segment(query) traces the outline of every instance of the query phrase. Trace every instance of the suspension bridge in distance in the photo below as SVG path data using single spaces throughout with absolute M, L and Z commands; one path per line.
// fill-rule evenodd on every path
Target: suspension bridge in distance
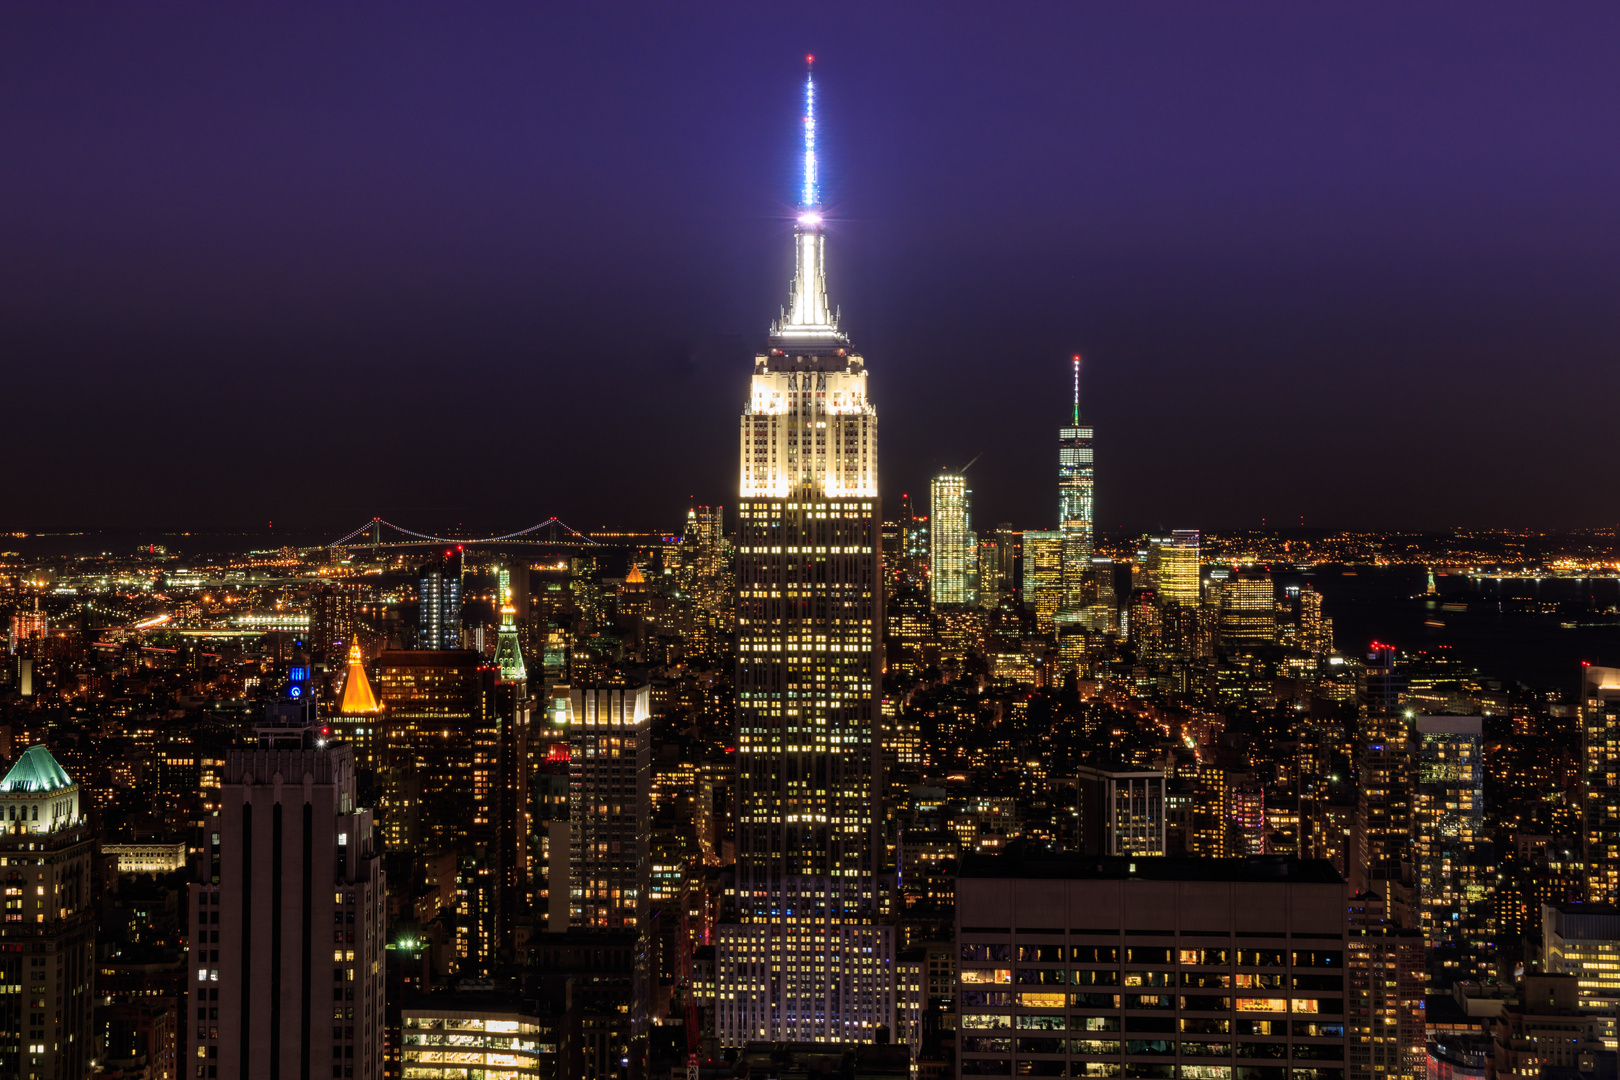
M 454 545 L 462 547 L 505 547 L 515 545 L 552 548 L 597 548 L 636 545 L 659 542 L 664 537 L 656 533 L 602 533 L 594 537 L 570 526 L 554 517 L 514 532 L 486 537 L 432 535 L 403 527 L 375 516 L 342 537 L 325 545 L 326 549 L 391 549 Z

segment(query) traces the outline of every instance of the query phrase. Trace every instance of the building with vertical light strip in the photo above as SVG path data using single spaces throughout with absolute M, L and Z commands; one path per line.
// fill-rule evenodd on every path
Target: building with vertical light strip
M 877 875 L 881 846 L 873 808 L 880 792 L 881 515 L 877 487 L 877 416 L 867 396 L 865 361 L 851 351 L 825 293 L 824 224 L 815 180 L 814 82 L 806 82 L 804 189 L 795 234 L 796 269 L 789 304 L 755 363 L 750 394 L 741 421 L 741 467 L 737 543 L 737 861 L 731 920 L 716 929 L 716 1032 L 725 1047 L 752 1042 L 871 1042 L 881 1028 L 894 1031 L 893 931 L 879 922 Z

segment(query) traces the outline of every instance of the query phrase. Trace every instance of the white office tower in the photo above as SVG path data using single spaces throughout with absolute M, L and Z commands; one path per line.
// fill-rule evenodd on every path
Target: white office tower
M 756 357 L 750 398 L 742 418 L 741 473 L 737 544 L 737 862 L 731 921 L 718 928 L 716 958 L 717 1028 L 723 1046 L 760 1041 L 871 1042 L 881 1026 L 893 1031 L 892 927 L 878 925 L 879 832 L 873 809 L 881 787 L 877 739 L 882 595 L 875 411 L 867 399 L 864 361 L 850 352 L 825 295 L 823 224 L 816 187 L 813 82 L 806 82 L 805 186 L 795 235 L 796 269 L 789 306 L 771 330 L 768 349 Z
M 971 527 L 971 492 L 961 471 L 946 471 L 935 477 L 930 485 L 930 598 L 935 607 L 967 607 L 975 604 L 978 572 L 977 555 L 977 537 Z

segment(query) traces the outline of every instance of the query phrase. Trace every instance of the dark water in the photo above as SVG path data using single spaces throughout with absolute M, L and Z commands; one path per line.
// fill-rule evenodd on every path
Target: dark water
M 1333 619 L 1336 646 L 1343 652 L 1360 652 L 1374 639 L 1407 651 L 1447 648 L 1463 663 L 1509 686 L 1519 682 L 1534 690 L 1556 690 L 1573 701 L 1581 663 L 1620 665 L 1620 615 L 1603 612 L 1620 603 L 1620 582 L 1612 578 L 1583 581 L 1550 579 L 1537 583 L 1533 579 L 1473 580 L 1463 577 L 1437 577 L 1438 596 L 1424 596 L 1428 578 L 1422 567 L 1322 567 L 1310 571 L 1278 573 L 1280 584 L 1309 583 L 1324 596 L 1324 613 Z

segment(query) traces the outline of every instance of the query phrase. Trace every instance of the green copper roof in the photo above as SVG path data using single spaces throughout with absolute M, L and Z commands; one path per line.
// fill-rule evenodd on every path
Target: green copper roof
M 522 654 L 516 628 L 508 622 L 499 629 L 495 661 L 503 681 L 512 682 L 526 679 L 526 667 Z
M 26 750 L 0 782 L 0 792 L 6 793 L 25 792 L 48 792 L 69 787 L 74 783 L 44 745 L 35 745 Z

